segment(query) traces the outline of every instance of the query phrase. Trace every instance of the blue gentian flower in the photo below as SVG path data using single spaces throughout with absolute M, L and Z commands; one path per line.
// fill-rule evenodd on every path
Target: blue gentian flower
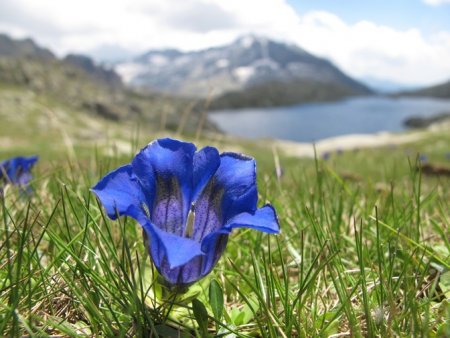
M 324 160 L 328 160 L 330 157 L 330 152 L 326 151 L 327 152 L 323 152 L 322 155 L 322 159 Z
M 0 182 L 3 181 L 23 188 L 27 187 L 32 177 L 31 170 L 34 165 L 38 160 L 38 156 L 32 156 L 30 157 L 17 157 L 6 160 L 0 162 Z
M 420 154 L 419 158 L 420 162 L 424 163 L 427 162 L 428 162 L 428 156 L 424 154 Z
M 99 181 L 92 190 L 97 196 L 111 219 L 115 219 L 121 215 L 127 215 L 137 220 L 144 230 L 149 240 L 148 245 L 149 252 L 156 268 L 169 286 L 187 286 L 207 275 L 221 257 L 232 229 L 245 227 L 269 233 L 279 233 L 280 228 L 274 208 L 269 204 L 257 209 L 256 165 L 254 159 L 240 154 L 232 153 L 219 154 L 216 148 L 206 147 L 197 152 L 194 144 L 167 138 L 154 141 L 139 151 L 130 164 L 125 165 L 111 172 Z

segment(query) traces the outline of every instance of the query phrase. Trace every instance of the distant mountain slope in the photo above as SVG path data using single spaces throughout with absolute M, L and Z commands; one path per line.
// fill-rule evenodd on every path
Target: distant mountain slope
M 46 104 L 62 106 L 73 114 L 85 113 L 115 121 L 137 121 L 142 122 L 142 127 L 157 130 L 161 128 L 176 130 L 179 126 L 181 118 L 186 112 L 187 106 L 191 109 L 183 126 L 185 131 L 195 132 L 201 118 L 200 109 L 201 104 L 193 105 L 196 100 L 177 98 L 171 96 L 145 92 L 132 91 L 124 86 L 116 73 L 112 70 L 105 69 L 87 57 L 76 55 L 70 55 L 63 59 L 58 59 L 49 51 L 36 45 L 32 40 L 14 40 L 2 34 L 0 41 L 0 91 L 14 89 L 17 96 L 17 91 L 23 91 L 24 95 L 31 92 L 36 97 Z M 14 107 L 10 101 L 6 106 L 0 101 L 1 109 L 8 107 L 9 114 L 14 114 Z M 205 129 L 215 129 L 213 125 L 207 121 L 203 121 Z
M 246 36 L 239 39 L 232 44 L 200 51 L 184 53 L 176 50 L 151 51 L 130 62 L 117 65 L 115 69 L 128 84 L 176 94 L 206 97 L 212 93 L 217 97 L 229 92 L 235 93 L 269 86 L 280 91 L 292 85 L 296 85 L 300 83 L 306 87 L 310 82 L 316 90 L 320 91 L 320 85 L 324 84 L 324 93 L 316 96 L 320 99 L 329 99 L 344 95 L 358 95 L 372 93 L 369 88 L 346 75 L 327 60 L 315 56 L 296 46 L 286 44 L 255 36 Z M 288 101 L 279 104 L 295 103 L 304 100 L 301 95 L 296 99 L 293 90 Z M 329 87 L 340 88 L 336 93 L 330 93 Z
M 441 84 L 421 89 L 413 91 L 402 92 L 397 94 L 398 95 L 415 96 L 424 96 L 440 98 L 450 99 L 450 79 L 448 82 Z
M 365 76 L 357 79 L 376 92 L 382 94 L 388 94 L 397 92 L 402 91 L 406 91 L 417 90 L 420 86 L 412 84 L 403 83 L 385 79 L 374 76 Z
M 210 110 L 231 109 L 236 109 L 248 107 L 269 107 L 287 105 L 293 105 L 302 102 L 318 102 L 339 100 L 344 97 L 354 95 L 354 91 L 347 87 L 338 85 L 333 83 L 322 83 L 311 80 L 298 80 L 289 82 L 268 82 L 239 91 L 228 92 L 211 101 Z
M 120 77 L 115 71 L 96 64 L 93 60 L 88 57 L 83 55 L 69 54 L 64 59 L 60 60 L 49 50 L 38 45 L 32 39 L 15 40 L 4 34 L 0 34 L 0 58 L 3 62 L 5 74 L 0 74 L 0 77 L 4 79 L 11 76 L 11 73 L 15 73 L 15 79 L 18 80 L 19 70 L 23 71 L 21 76 L 27 76 L 26 70 L 20 66 L 26 63 L 39 63 L 47 68 L 52 65 L 57 66 L 66 67 L 68 72 L 81 70 L 87 78 L 97 82 L 102 82 L 107 85 L 117 86 L 121 86 L 122 82 Z M 27 74 L 29 75 L 35 75 L 39 78 L 50 75 L 41 74 Z M 19 69 L 14 69 L 13 64 L 18 65 Z M 27 80 L 33 82 L 32 77 Z M 9 66 L 4 65 L 9 62 Z M 30 71 L 29 67 L 27 70 Z
M 73 65 L 83 70 L 89 74 L 97 79 L 109 84 L 113 86 L 121 86 L 122 82 L 120 77 L 115 71 L 111 69 L 107 69 L 101 66 L 95 64 L 95 62 L 90 58 L 86 56 L 77 54 L 68 54 L 64 59 L 64 61 Z

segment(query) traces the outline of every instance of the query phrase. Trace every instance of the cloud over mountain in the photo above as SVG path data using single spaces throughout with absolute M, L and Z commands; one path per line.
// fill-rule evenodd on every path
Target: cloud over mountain
M 426 34 L 417 28 L 400 29 L 386 26 L 362 19 L 354 22 L 347 22 L 333 13 L 324 11 L 311 11 L 298 14 L 286 0 L 227 0 L 187 0 L 182 2 L 175 0 L 95 0 L 69 0 L 65 1 L 49 0 L 2 0 L 0 7 L 0 30 L 17 37 L 32 36 L 40 43 L 50 47 L 60 55 L 71 52 L 85 53 L 104 58 L 117 59 L 126 55 L 137 54 L 149 49 L 171 47 L 183 50 L 196 50 L 229 43 L 244 33 L 253 33 L 299 44 L 312 53 L 328 58 L 353 77 L 375 76 L 395 81 L 425 84 L 442 81 L 450 77 L 450 31 L 436 31 Z M 425 0 L 428 4 L 441 5 L 449 0 Z

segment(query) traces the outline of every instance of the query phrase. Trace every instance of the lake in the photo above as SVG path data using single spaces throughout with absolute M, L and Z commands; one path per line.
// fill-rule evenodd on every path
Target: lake
M 221 130 L 230 134 L 248 138 L 261 138 L 265 137 L 283 139 L 304 142 L 313 142 L 321 139 L 348 134 L 370 134 L 382 131 L 400 131 L 406 129 L 403 123 L 405 119 L 414 116 L 427 117 L 450 111 L 450 100 L 445 100 L 429 98 L 392 98 L 377 96 L 351 98 L 341 101 L 329 103 L 317 103 L 303 104 L 286 107 L 245 109 L 235 110 L 226 110 L 209 113 L 210 119 L 218 125 Z

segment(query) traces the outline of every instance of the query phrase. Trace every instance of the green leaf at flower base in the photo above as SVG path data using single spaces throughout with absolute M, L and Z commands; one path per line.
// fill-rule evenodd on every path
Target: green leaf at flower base
M 223 295 L 223 291 L 219 284 L 216 280 L 213 279 L 210 284 L 209 289 L 209 303 L 211 307 L 212 311 L 214 315 L 217 320 L 221 320 L 223 312 L 224 300 Z
M 192 302 L 192 307 L 195 319 L 197 322 L 199 326 L 199 330 L 202 337 L 207 337 L 208 335 L 208 314 L 206 309 L 203 303 L 197 299 L 193 299 Z
M 254 317 L 253 313 L 250 308 L 246 303 L 241 309 L 239 309 L 235 307 L 232 308 L 230 312 L 230 317 L 233 324 L 237 326 L 248 324 Z
M 176 329 L 167 325 L 155 325 L 155 330 L 158 336 L 161 337 L 174 337 L 187 338 L 192 336 L 189 333 L 181 331 L 180 329 Z

